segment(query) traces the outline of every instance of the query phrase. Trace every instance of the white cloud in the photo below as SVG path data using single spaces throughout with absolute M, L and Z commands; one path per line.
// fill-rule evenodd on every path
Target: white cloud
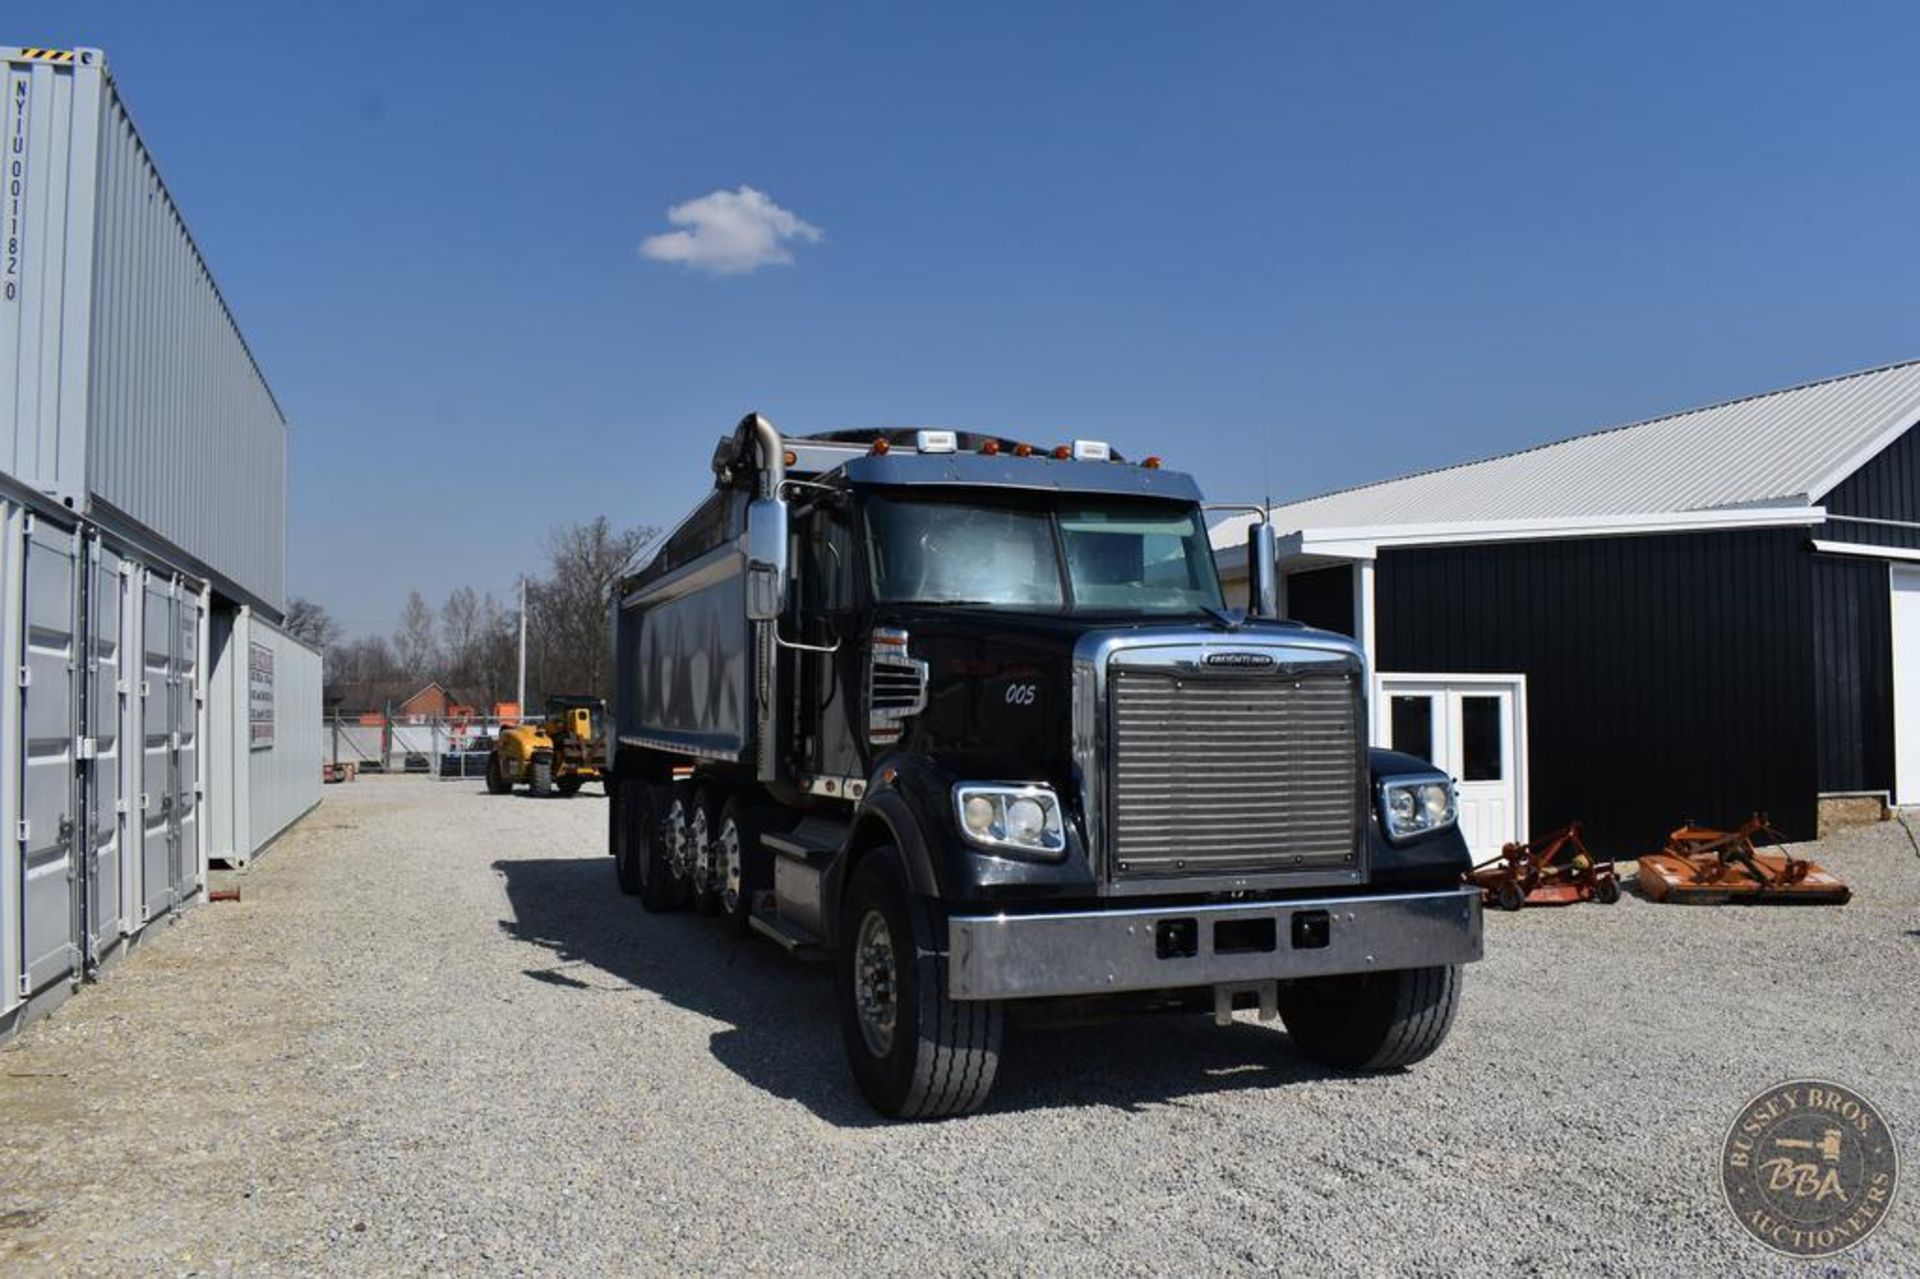
M 639 247 L 641 255 L 654 260 L 682 263 L 691 268 L 718 274 L 744 274 L 770 264 L 789 264 L 793 259 L 788 245 L 795 242 L 817 243 L 824 233 L 773 202 L 765 193 L 742 184 L 736 191 L 718 190 L 668 209 L 668 222 L 681 229 L 648 236 Z

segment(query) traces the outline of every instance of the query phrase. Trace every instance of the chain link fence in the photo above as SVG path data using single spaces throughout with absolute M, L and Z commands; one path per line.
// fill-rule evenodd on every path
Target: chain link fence
M 338 766 L 353 764 L 361 773 L 408 773 L 448 780 L 484 778 L 488 758 L 498 731 L 523 721 L 492 716 L 400 717 L 377 714 L 350 715 L 335 713 L 322 722 L 323 758 Z

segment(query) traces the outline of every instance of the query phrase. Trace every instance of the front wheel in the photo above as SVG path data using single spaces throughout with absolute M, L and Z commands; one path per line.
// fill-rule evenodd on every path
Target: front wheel
M 568 774 L 557 779 L 556 786 L 561 796 L 570 798 L 579 792 L 584 783 L 584 779 L 575 774 Z
M 971 1113 L 985 1105 L 997 1071 L 1004 1013 L 998 1002 L 953 1000 L 948 994 L 944 947 L 939 947 L 930 906 L 912 893 L 899 853 L 888 846 L 871 850 L 858 864 L 846 893 L 837 959 L 837 981 L 844 1046 L 857 1083 L 871 1104 L 884 1115 L 907 1119 L 936 1119 Z
M 1280 986 L 1278 1010 L 1295 1045 L 1312 1060 L 1341 1070 L 1374 1071 L 1411 1065 L 1430 1055 L 1443 1043 L 1458 1009 L 1461 981 L 1458 965 L 1296 980 Z
M 505 778 L 497 751 L 489 753 L 486 769 L 485 783 L 488 793 L 494 795 L 508 794 L 513 785 Z
M 529 785 L 532 796 L 544 798 L 549 796 L 553 793 L 554 783 L 551 757 L 535 755 L 529 769 Z

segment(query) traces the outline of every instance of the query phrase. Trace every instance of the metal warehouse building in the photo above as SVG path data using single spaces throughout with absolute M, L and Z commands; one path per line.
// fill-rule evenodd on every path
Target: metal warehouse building
M 319 800 L 320 657 L 278 629 L 285 603 L 287 425 L 97 51 L 0 48 L 4 64 L 4 260 L 0 260 L 0 641 L 6 691 L 0 698 L 0 1036 L 60 998 L 163 916 L 201 897 L 210 858 L 242 863 Z
M 1326 495 L 1273 509 L 1288 615 L 1360 638 L 1373 664 L 1373 740 L 1432 759 L 1459 779 L 1463 825 L 1477 852 L 1581 818 L 1596 851 L 1619 857 L 1651 852 L 1683 818 L 1727 826 L 1763 811 L 1791 838 L 1812 838 L 1823 815 L 1886 802 L 1920 805 L 1920 362 L 1905 363 L 1581 436 L 1531 450 Z M 1245 572 L 1235 555 L 1251 516 L 1215 528 L 1230 591 Z

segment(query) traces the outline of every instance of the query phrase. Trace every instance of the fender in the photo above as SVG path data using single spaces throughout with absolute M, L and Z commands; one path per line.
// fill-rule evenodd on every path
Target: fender
M 829 945 L 836 943 L 840 932 L 840 911 L 846 883 L 853 866 L 866 850 L 880 843 L 890 843 L 901 855 L 913 893 L 920 897 L 937 898 L 941 895 L 933 861 L 920 822 L 905 799 L 895 790 L 886 786 L 868 789 L 857 810 L 849 842 L 828 871 L 822 902 Z
M 1370 868 L 1369 885 L 1385 888 L 1445 887 L 1458 884 L 1474 863 L 1464 836 L 1456 825 L 1397 843 L 1387 840 L 1378 812 L 1377 783 L 1383 777 L 1425 774 L 1444 775 L 1431 764 L 1419 758 L 1376 747 L 1370 751 L 1368 853 Z

